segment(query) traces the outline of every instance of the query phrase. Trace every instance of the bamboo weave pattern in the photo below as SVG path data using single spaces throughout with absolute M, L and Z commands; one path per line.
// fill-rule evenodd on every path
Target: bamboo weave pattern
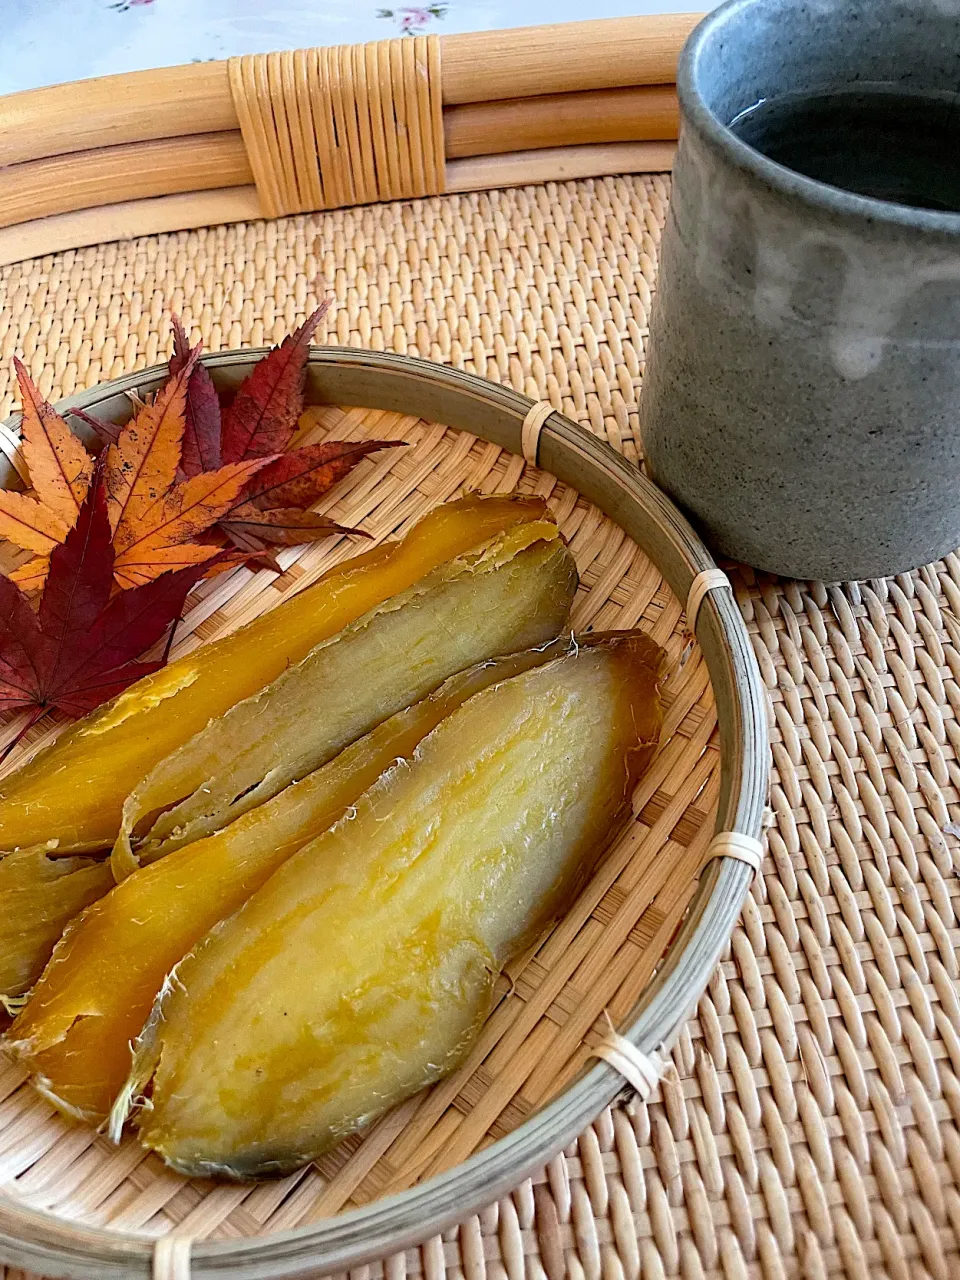
M 775 765 L 768 855 L 730 947 L 650 1099 L 612 1107 L 547 1168 L 482 1214 L 414 1249 L 356 1273 L 356 1280 L 611 1280 L 680 1276 L 687 1280 L 930 1280 L 960 1275 L 960 1051 L 956 823 L 960 811 L 960 558 L 952 557 L 915 573 L 846 588 L 780 581 L 735 569 L 730 574 L 769 692 Z M 437 200 L 160 237 L 43 259 L 0 271 L 0 396 L 9 411 L 9 356 L 22 350 L 45 392 L 65 393 L 164 357 L 167 307 L 176 307 L 213 348 L 276 340 L 328 289 L 338 301 L 328 338 L 460 364 L 550 402 L 636 459 L 636 402 L 666 188 L 660 179 L 624 178 Z M 231 1236 L 292 1225 L 307 1206 L 326 1212 L 321 1174 L 258 1190 L 185 1186 L 126 1148 L 108 1158 L 87 1136 L 30 1126 L 39 1103 L 10 1079 L 0 1111 L 0 1184 L 75 1213 L 85 1178 L 99 1188 L 88 1220 Z M 645 620 L 673 628 L 676 604 L 631 560 L 629 600 L 617 587 L 628 551 L 581 515 L 578 556 L 604 602 L 592 620 L 609 626 L 642 601 Z M 191 619 L 200 635 L 243 617 L 257 594 L 249 587 L 236 603 L 211 597 Z M 470 457 L 487 484 L 508 481 L 502 460 L 485 473 L 482 449 Z M 666 778 L 648 803 L 649 817 L 673 804 Z M 558 1001 L 549 1012 L 559 1027 L 571 1012 Z
M 437 194 L 445 190 L 445 156 L 441 101 L 439 36 L 432 35 L 373 43 L 233 57 L 229 62 L 230 87 L 261 203 L 267 216 Z

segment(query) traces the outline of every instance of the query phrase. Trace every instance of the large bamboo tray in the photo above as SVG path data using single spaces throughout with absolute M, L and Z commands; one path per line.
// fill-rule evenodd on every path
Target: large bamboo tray
M 730 573 L 766 687 L 774 756 L 769 854 L 727 950 L 673 1051 L 671 1068 L 647 1102 L 625 1099 L 607 1109 L 555 1158 L 487 1208 L 421 1244 L 350 1272 L 353 1280 L 554 1280 L 659 1276 L 691 1280 L 927 1280 L 948 1280 L 960 1270 L 960 1040 L 957 842 L 949 826 L 960 822 L 960 558 L 954 557 L 892 580 L 838 587 L 779 581 L 734 568 Z M 54 398 L 155 363 L 168 348 L 167 307 L 176 307 L 210 350 L 275 341 L 328 290 L 339 304 L 321 340 L 426 356 L 540 397 L 635 462 L 643 344 L 669 185 L 654 175 L 586 180 L 156 236 L 46 257 L 0 270 L 0 415 L 13 409 L 9 360 L 18 351 Z M 290 1222 L 302 1201 L 213 1201 L 118 1161 L 92 1182 L 99 1216 L 123 1215 L 140 1230 L 234 1237 Z M 87 1153 L 72 1168 L 70 1147 L 20 1146 L 23 1092 L 0 1111 L 0 1183 L 8 1194 L 45 1181 L 47 1210 L 72 1203 Z M 645 577 L 635 585 L 649 623 L 672 626 L 678 603 Z M 592 543 L 588 524 L 578 554 L 594 582 L 613 564 L 614 543 Z M 213 598 L 188 623 L 198 635 L 231 622 L 231 605 Z M 570 1005 L 557 1002 L 549 1012 L 557 1029 L 570 1017 Z M 671 794 L 663 787 L 649 812 L 664 814 Z
M 0 1255 L 32 1268 L 84 1277 L 175 1275 L 176 1248 L 190 1251 L 195 1276 L 276 1277 L 343 1268 L 417 1242 L 511 1187 L 568 1143 L 623 1087 L 623 1079 L 603 1063 L 583 1072 L 609 1012 L 648 1055 L 668 1049 L 705 986 L 739 914 L 751 878 L 748 866 L 729 858 L 706 859 L 715 819 L 717 830 L 759 835 L 769 767 L 765 712 L 757 667 L 729 588 L 713 592 L 698 611 L 697 634 L 703 657 L 691 655 L 674 595 L 685 600 L 695 575 L 714 566 L 706 550 L 669 502 L 617 453 L 555 412 L 546 419 L 538 442 L 543 471 L 523 463 L 522 425 L 532 403 L 521 395 L 464 373 L 403 357 L 331 349 L 310 356 L 307 399 L 318 404 L 364 406 L 332 412 L 328 422 L 359 436 L 373 431 L 413 441 L 409 457 L 389 456 L 340 489 L 336 509 L 382 536 L 403 529 L 433 504 L 464 487 L 537 490 L 549 497 L 580 559 L 585 585 L 573 623 L 580 628 L 645 622 L 672 652 L 666 730 L 660 753 L 634 799 L 636 821 L 610 853 L 574 907 L 514 969 L 477 1049 L 454 1079 L 400 1108 L 361 1139 L 346 1142 L 313 1172 L 262 1190 L 214 1186 L 175 1177 L 129 1139 L 116 1151 L 39 1103 L 8 1066 L 7 1127 L 17 1113 L 9 1155 L 25 1172 L 0 1203 Z M 354 549 L 342 538 L 339 546 L 305 551 L 279 585 L 245 572 L 211 589 L 187 620 L 188 631 L 217 604 L 234 626 Z M 200 1197 L 187 1222 L 237 1221 L 231 1210 L 263 1202 L 276 1208 L 251 1239 L 205 1239 L 180 1223 L 173 1242 L 131 1230 L 160 1189 L 161 1201 L 178 1192 Z M 73 397 L 71 403 L 115 420 L 130 415 L 126 391 L 148 393 L 160 383 L 156 369 Z M 245 351 L 207 358 L 209 367 L 225 385 L 236 385 L 262 353 Z M 125 1171 L 104 1212 L 100 1184 L 119 1163 Z M 65 1200 L 45 1169 L 53 1167 L 74 1184 Z M 557 1035 L 553 1004 L 570 1010 Z M 719 771 L 713 736 L 719 724 Z M 650 977 L 675 932 L 664 963 Z
M 0 97 L 0 263 L 107 240 L 281 214 L 559 179 L 669 169 L 677 135 L 676 60 L 696 14 L 591 21 L 468 35 L 402 38 L 366 45 L 262 55 L 114 76 Z

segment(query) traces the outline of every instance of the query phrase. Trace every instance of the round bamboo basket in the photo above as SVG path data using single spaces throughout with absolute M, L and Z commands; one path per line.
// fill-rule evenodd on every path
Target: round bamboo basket
M 727 857 L 709 857 L 714 830 L 759 837 L 768 776 L 767 722 L 762 683 L 744 624 L 729 586 L 708 592 L 696 616 L 696 640 L 687 633 L 681 605 L 697 575 L 715 566 L 707 550 L 669 501 L 617 452 L 555 411 L 545 418 L 537 443 L 539 467 L 524 459 L 523 424 L 534 401 L 476 376 L 406 357 L 332 348 L 312 351 L 308 372 L 308 402 L 321 406 L 310 438 L 401 438 L 412 446 L 363 463 L 323 503 L 336 519 L 361 524 L 378 540 L 401 533 L 433 506 L 462 490 L 539 492 L 547 498 L 577 558 L 582 580 L 573 620 L 578 631 L 642 625 L 666 648 L 669 657 L 664 732 L 659 750 L 634 799 L 634 820 L 614 844 L 570 912 L 513 966 L 476 1050 L 454 1077 L 410 1101 L 313 1167 L 273 1185 L 219 1185 L 178 1177 L 127 1137 L 119 1147 L 56 1114 L 10 1065 L 0 1075 L 4 1169 L 29 1171 L 0 1197 L 0 1260 L 47 1276 L 179 1279 L 188 1276 L 263 1280 L 340 1271 L 421 1241 L 508 1191 L 570 1142 L 625 1086 L 617 1071 L 592 1059 L 609 1015 L 632 1044 L 660 1063 L 704 989 L 735 926 L 752 877 L 748 865 Z M 203 585 L 182 625 L 175 653 L 241 624 L 355 551 L 349 538 L 284 552 L 284 576 L 240 570 Z M 166 371 L 160 367 L 91 389 L 64 402 L 118 421 L 130 416 L 129 391 L 153 391 Z M 220 385 L 237 384 L 263 351 L 245 350 L 205 358 Z M 173 1232 L 158 1235 L 155 1211 L 180 1196 L 189 1207 Z M 6 423 L 7 458 L 15 465 L 16 423 Z M 28 752 L 49 738 L 50 729 L 35 735 Z

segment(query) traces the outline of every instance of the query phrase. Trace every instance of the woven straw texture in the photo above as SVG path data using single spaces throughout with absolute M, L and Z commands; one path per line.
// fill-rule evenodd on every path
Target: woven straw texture
M 357 1278 L 618 1280 L 622 1277 L 889 1277 L 894 1280 L 960 1275 L 960 1010 L 951 805 L 960 803 L 960 560 L 953 558 L 909 576 L 842 589 L 733 575 L 769 693 L 775 761 L 769 855 L 724 960 L 673 1053 L 673 1066 L 646 1104 L 625 1097 L 535 1177 L 490 1209 L 422 1246 L 357 1272 Z M 329 339 L 455 363 L 551 402 L 636 460 L 636 406 L 667 186 L 660 178 L 623 178 L 426 201 L 155 238 L 49 258 L 0 271 L 0 410 L 10 410 L 9 357 L 22 351 L 45 392 L 60 395 L 164 358 L 167 308 L 178 309 L 212 349 L 276 340 L 326 291 L 337 300 Z M 9 1073 L 0 1112 L 0 1185 L 67 1213 L 79 1198 L 98 1207 L 90 1219 L 158 1232 L 172 1227 L 219 1235 L 276 1229 L 376 1194 L 402 1169 L 379 1157 L 393 1139 L 383 1127 L 344 1164 L 266 1188 L 203 1189 L 162 1172 L 130 1143 L 108 1159 L 87 1133 L 36 1117 L 41 1106 Z M 680 668 L 681 612 L 653 569 L 615 529 L 558 487 L 552 491 L 586 578 L 579 623 L 629 625 L 640 617 L 671 649 L 675 669 L 668 720 L 675 734 L 647 786 L 633 840 L 667 845 L 673 871 L 696 861 L 716 780 L 710 707 L 696 653 Z M 465 438 L 448 433 L 449 466 L 416 478 L 417 453 L 368 466 L 331 509 L 358 511 L 375 475 L 402 488 L 411 517 L 468 478 L 487 487 L 550 486 L 550 479 Z M 531 1074 L 501 1116 L 510 1128 L 544 1087 L 553 1045 L 582 1035 L 575 998 L 606 978 L 601 963 L 579 971 L 516 1050 Z M 187 620 L 204 636 L 239 621 L 266 585 L 258 580 L 225 602 L 213 590 Z M 636 992 L 663 937 L 638 926 L 615 950 L 622 992 Z M 478 1099 L 463 1096 L 442 1139 L 444 1163 L 468 1140 Z M 523 969 L 518 997 L 548 996 L 536 958 Z M 419 444 L 441 429 L 406 419 L 386 426 Z M 576 938 L 624 904 L 614 884 Z M 361 432 L 385 426 L 332 411 L 326 425 Z M 324 567 L 322 547 L 302 556 L 286 577 Z M 686 765 L 691 742 L 708 747 L 697 772 Z M 577 942 L 552 935 L 573 969 Z M 489 1090 L 502 1063 L 471 1078 Z

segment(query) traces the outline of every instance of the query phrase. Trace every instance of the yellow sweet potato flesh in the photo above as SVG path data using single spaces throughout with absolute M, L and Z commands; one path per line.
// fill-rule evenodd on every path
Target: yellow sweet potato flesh
M 577 584 L 575 564 L 552 521 L 519 523 L 482 547 L 441 565 L 405 592 L 393 597 L 321 645 L 261 692 L 229 709 L 154 769 L 134 791 L 124 807 L 123 825 L 113 861 L 118 878 L 136 864 L 129 842 L 145 826 L 134 856 L 144 863 L 217 830 L 332 758 L 341 749 L 395 712 L 425 696 L 456 671 L 493 656 L 532 647 L 555 637 L 564 626 Z
M 450 678 L 433 695 L 391 717 L 324 766 L 216 834 L 189 845 L 133 873 L 82 914 L 58 944 L 40 981 L 6 1037 L 7 1048 L 33 1072 L 40 1090 L 63 1111 L 95 1123 L 104 1119 L 131 1069 L 130 1044 L 140 1032 L 168 973 L 214 925 L 237 910 L 290 855 L 331 826 L 394 761 L 409 757 L 423 737 L 475 693 L 514 674 L 551 660 L 567 643 L 563 641 L 480 665 Z
M 55 842 L 58 854 L 110 848 L 118 833 L 124 799 L 150 769 L 232 705 L 263 688 L 318 644 L 389 597 L 403 591 L 442 562 L 459 555 L 519 521 L 542 518 L 545 506 L 539 499 L 471 496 L 433 510 L 399 542 L 394 541 L 336 567 L 316 584 L 222 640 L 204 646 L 130 687 L 119 697 L 65 731 L 54 744 L 0 783 L 0 851 Z
M 142 1141 L 183 1173 L 253 1177 L 279 1174 L 303 1165 L 404 1098 L 457 1067 L 489 1011 L 494 981 L 503 965 L 565 907 L 624 813 L 638 772 L 651 753 L 661 725 L 656 683 L 661 653 L 647 637 L 626 633 L 588 645 L 475 695 L 424 739 L 411 757 L 386 772 L 333 828 L 291 857 L 235 915 L 213 930 L 168 981 L 139 1043 L 133 1074 L 112 1118 L 114 1133 L 130 1102 L 146 1088 L 148 1099 L 138 1118 Z
M 0 997 L 15 998 L 28 991 L 39 976 L 66 923 L 112 887 L 114 881 L 109 862 L 82 857 L 50 858 L 44 849 L 22 849 L 0 860 Z
M 115 861 L 113 876 L 107 866 L 71 859 L 61 869 L 54 865 L 53 857 L 38 853 L 28 858 L 21 849 L 17 860 L 0 875 L 0 882 L 15 883 L 23 912 L 21 922 L 8 921 L 6 928 L 0 926 L 0 974 L 9 979 L 9 986 L 0 986 L 0 994 L 18 995 L 41 973 L 61 932 L 78 911 L 103 893 L 138 864 L 123 839 Z M 486 523 L 512 521 L 507 527 L 515 532 L 538 522 L 530 517 L 542 512 L 542 503 L 523 501 L 473 498 L 440 509 L 415 528 L 429 533 L 432 551 L 455 544 L 454 533 L 465 542 Z M 353 577 L 336 588 L 342 598 L 358 584 L 364 586 L 366 569 L 355 570 Z M 173 845 L 151 848 L 150 857 L 156 857 Z M 403 543 L 394 546 L 409 550 L 413 532 Z M 109 789 L 117 775 L 101 781 Z M 248 629 L 247 640 L 257 636 Z M 550 525 L 551 536 L 555 536 L 555 527 Z M 0 868 L 7 860 L 0 857 Z

